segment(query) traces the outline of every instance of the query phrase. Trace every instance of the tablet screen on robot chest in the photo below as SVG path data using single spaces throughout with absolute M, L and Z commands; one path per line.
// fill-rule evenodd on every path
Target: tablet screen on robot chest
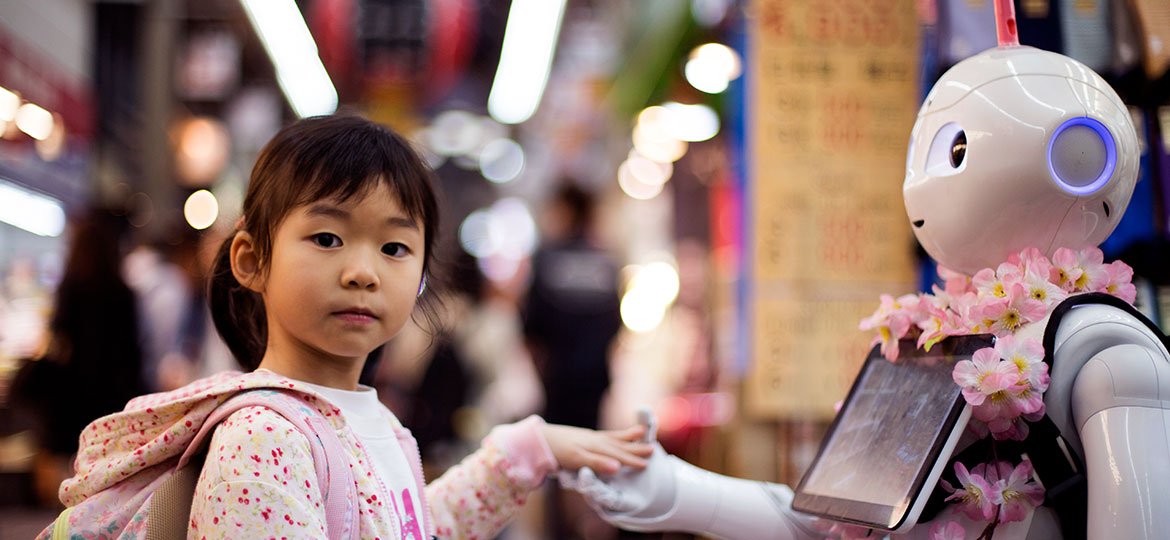
M 993 337 L 988 335 L 948 337 L 927 352 L 917 349 L 913 341 L 902 341 L 898 362 L 891 362 L 882 357 L 877 347 L 870 352 L 841 409 L 822 442 L 820 450 L 798 487 L 793 504 L 793 509 L 834 520 L 890 531 L 904 531 L 913 526 L 938 479 L 969 417 L 959 386 L 952 381 L 952 370 L 956 362 L 970 358 L 978 349 L 993 346 Z

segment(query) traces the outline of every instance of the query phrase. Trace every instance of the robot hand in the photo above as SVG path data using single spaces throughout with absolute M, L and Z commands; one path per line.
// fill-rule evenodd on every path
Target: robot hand
M 668 455 L 656 441 L 657 420 L 649 410 L 638 410 L 638 420 L 646 429 L 642 441 L 655 447 L 653 453 L 647 461 L 647 468 L 641 471 L 625 468 L 615 474 L 600 478 L 592 469 L 585 467 L 576 472 L 563 470 L 559 475 L 561 487 L 581 492 L 600 515 L 613 524 L 629 530 L 653 530 L 642 520 L 661 515 L 671 509 L 675 496 L 675 474 L 671 459 L 677 459 Z
M 562 486 L 582 493 L 603 519 L 623 529 L 641 531 L 678 531 L 728 538 L 776 538 L 782 540 L 800 540 L 825 537 L 813 527 L 814 518 L 797 514 L 791 510 L 792 491 L 787 486 L 721 476 L 693 466 L 665 452 L 654 440 L 656 428 L 653 416 L 647 411 L 639 411 L 639 421 L 647 427 L 647 442 L 654 444 L 655 449 L 644 470 L 624 469 L 616 474 L 602 477 L 586 467 L 578 471 L 559 473 Z

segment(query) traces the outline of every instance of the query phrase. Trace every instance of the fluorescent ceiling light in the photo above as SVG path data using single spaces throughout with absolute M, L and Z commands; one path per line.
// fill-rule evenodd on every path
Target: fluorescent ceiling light
M 31 137 L 39 141 L 45 140 L 52 132 L 54 121 L 52 114 L 45 109 L 30 102 L 26 102 L 17 109 L 15 117 L 15 121 L 18 128 Z
M 57 237 L 65 230 L 65 214 L 60 202 L 50 197 L 23 189 L 0 178 L 0 221 L 41 236 Z
M 10 122 L 14 120 L 18 109 L 21 103 L 21 98 L 13 92 L 0 86 L 0 122 Z
M 338 102 L 337 92 L 319 57 L 317 47 L 294 0 L 240 0 L 253 27 L 256 31 L 275 67 L 278 84 L 298 117 L 330 114 L 336 110 Z
M 510 9 L 499 63 L 488 100 L 488 112 L 495 120 L 507 124 L 521 123 L 532 116 L 540 102 L 549 74 L 566 0 L 513 0 Z

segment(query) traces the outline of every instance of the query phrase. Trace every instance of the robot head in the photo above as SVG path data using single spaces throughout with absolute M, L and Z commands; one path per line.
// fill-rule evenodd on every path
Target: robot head
M 1068 57 L 1028 47 L 990 49 L 958 64 L 944 74 L 925 99 L 912 132 L 903 189 L 906 209 L 917 239 L 940 265 L 968 274 L 1000 264 L 1011 254 L 1033 245 L 1049 256 L 1059 247 L 1078 249 L 1099 244 L 1115 229 L 1131 197 L 1138 171 L 1139 151 L 1136 133 L 1126 107 L 1103 79 L 1087 67 Z

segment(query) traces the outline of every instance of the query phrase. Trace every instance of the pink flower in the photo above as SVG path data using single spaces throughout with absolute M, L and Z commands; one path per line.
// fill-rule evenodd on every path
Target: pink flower
M 1133 271 L 1131 267 L 1123 262 L 1119 260 L 1111 263 L 1105 266 L 1105 276 L 1104 283 L 1098 290 L 1112 295 L 1132 304 L 1136 297 L 1136 287 L 1131 283 L 1133 276 Z
M 1006 297 L 1006 290 L 1003 283 L 996 275 L 995 271 L 989 268 L 986 268 L 977 272 L 972 278 L 972 283 L 981 297 L 991 297 L 1002 298 Z
M 965 274 L 951 270 L 940 265 L 937 269 L 939 277 L 943 279 L 945 284 L 944 288 L 948 295 L 954 297 L 961 296 L 969 292 L 975 292 L 973 287 L 971 278 Z
M 1008 440 L 1022 441 L 1026 439 L 1030 430 L 1023 417 L 1019 416 L 1008 418 L 998 418 L 984 424 L 992 437 L 997 441 Z M 1040 412 L 1042 413 L 1044 409 L 1041 405 Z
M 920 314 L 917 325 L 921 332 L 916 346 L 929 352 L 932 347 L 947 336 L 967 333 L 962 320 L 957 313 L 949 309 L 945 300 L 937 296 L 933 297 L 925 296 L 919 304 L 919 310 Z
M 1023 275 L 1019 266 L 1009 263 L 1001 263 L 994 272 L 990 268 L 981 270 L 972 277 L 972 283 L 980 297 L 988 297 L 1005 298 L 1012 285 L 1021 282 Z
M 1007 429 L 1008 423 L 1018 417 L 1021 406 L 1016 398 L 1019 386 L 1010 383 L 1015 380 L 1015 375 L 984 379 L 991 384 L 985 384 L 991 391 L 979 405 L 973 405 L 972 416 L 976 419 L 987 423 L 993 435 Z
M 961 525 L 954 521 L 949 521 L 944 523 L 940 522 L 932 525 L 929 532 L 929 540 L 965 540 L 965 531 Z
M 1036 271 L 1029 269 L 1024 275 L 1022 282 L 1025 286 L 1027 295 L 1032 299 L 1044 303 L 1046 310 L 1050 309 L 1068 296 L 1067 292 L 1056 284 L 1050 281 L 1051 265 L 1048 265 L 1041 269 Z
M 1010 255 L 1007 262 L 1018 266 L 1024 273 L 1031 272 L 1045 276 L 1049 275 L 1052 265 L 1046 256 L 1038 249 L 1034 247 L 1030 247 L 1022 250 L 1017 254 Z
M 1003 299 L 995 299 L 982 305 L 980 316 L 984 324 L 989 324 L 988 330 L 998 336 L 1013 333 L 1024 325 L 1041 319 L 1048 313 L 1045 304 L 1028 296 L 1027 291 L 1021 283 L 1015 283 L 1008 289 L 1007 297 Z
M 1000 478 L 993 487 L 993 501 L 1001 507 L 999 522 L 1005 523 L 1023 520 L 1031 509 L 1041 504 L 1044 498 L 1044 489 L 1032 482 L 1033 467 L 1029 461 L 1025 460 L 1014 468 L 1009 474 L 1004 474 L 1004 469 L 1011 466 L 1003 462 L 999 462 L 999 474 Z
M 991 398 L 999 400 L 1007 400 L 1006 396 L 1009 391 L 1019 385 L 1020 381 L 1018 371 L 1013 364 L 1001 361 L 999 354 L 991 346 L 976 351 L 971 359 L 957 362 L 952 372 L 953 381 L 961 387 L 965 400 L 974 407 L 981 407 Z M 988 412 L 999 409 L 989 407 Z M 990 418 L 978 418 L 986 422 Z
M 1051 272 L 1051 280 L 1064 290 L 1070 292 L 1076 290 L 1075 282 L 1081 278 L 1084 272 L 1078 265 L 1076 254 L 1071 250 L 1067 248 L 1059 248 L 1054 254 L 1052 259 L 1053 265 Z
M 1078 252 L 1063 248 L 1058 249 L 1053 257 L 1054 269 L 1056 273 L 1057 283 L 1065 290 L 1071 292 L 1086 292 L 1099 290 L 1106 281 L 1106 272 L 1102 252 L 1097 247 L 1090 247 Z
M 960 489 L 953 488 L 946 480 L 942 482 L 943 488 L 952 493 L 945 501 L 958 500 L 961 511 L 973 520 L 989 521 L 995 518 L 996 505 L 993 488 L 987 480 L 980 474 L 976 472 L 969 472 L 962 463 L 956 462 L 954 468 L 957 478 L 960 483 Z M 976 466 L 976 471 L 980 471 L 980 466 Z
M 1024 380 L 1022 384 L 1018 386 L 1019 390 L 1010 393 L 1009 398 L 1009 405 L 1016 415 L 1034 414 L 1044 410 L 1043 392 L 1032 389 Z
M 997 339 L 996 343 L 994 348 L 1001 358 L 1015 365 L 1021 379 L 1027 381 L 1031 389 L 1037 392 L 1044 392 L 1048 387 L 1050 379 L 1048 375 L 1048 367 L 1043 361 L 1045 352 L 1042 344 L 1039 340 L 1028 338 L 1017 339 L 1015 335 L 1008 335 Z
M 959 296 L 950 298 L 948 310 L 956 315 L 945 322 L 946 326 L 944 330 L 948 335 L 960 335 L 981 333 L 985 332 L 979 312 L 980 308 L 979 300 L 975 292 L 969 292 Z
M 964 398 L 972 407 L 972 417 L 981 422 L 985 422 L 993 435 L 1011 428 L 1013 420 L 1025 412 L 1033 412 L 1044 405 L 1038 392 L 1029 392 L 1028 382 L 1020 378 L 1019 370 L 1014 363 L 1000 360 L 999 353 L 989 347 L 975 352 L 972 359 L 957 362 L 952 372 L 952 378 L 962 389 Z
M 1040 420 L 1044 417 L 1045 413 L 1045 407 L 1041 407 L 1040 409 L 1035 412 L 1031 413 L 1026 413 L 1022 415 L 1022 419 L 1028 422 L 1036 422 Z
M 919 300 L 918 295 L 910 294 L 895 299 L 889 295 L 882 295 L 878 310 L 870 317 L 862 320 L 858 328 L 862 330 L 877 330 L 878 334 L 872 343 L 881 343 L 881 352 L 889 360 L 893 361 L 897 359 L 899 352 L 898 341 L 907 334 L 913 321 L 914 313 L 917 308 Z
M 967 430 L 977 439 L 982 439 L 988 436 L 991 432 L 986 423 L 973 419 L 968 422 Z

